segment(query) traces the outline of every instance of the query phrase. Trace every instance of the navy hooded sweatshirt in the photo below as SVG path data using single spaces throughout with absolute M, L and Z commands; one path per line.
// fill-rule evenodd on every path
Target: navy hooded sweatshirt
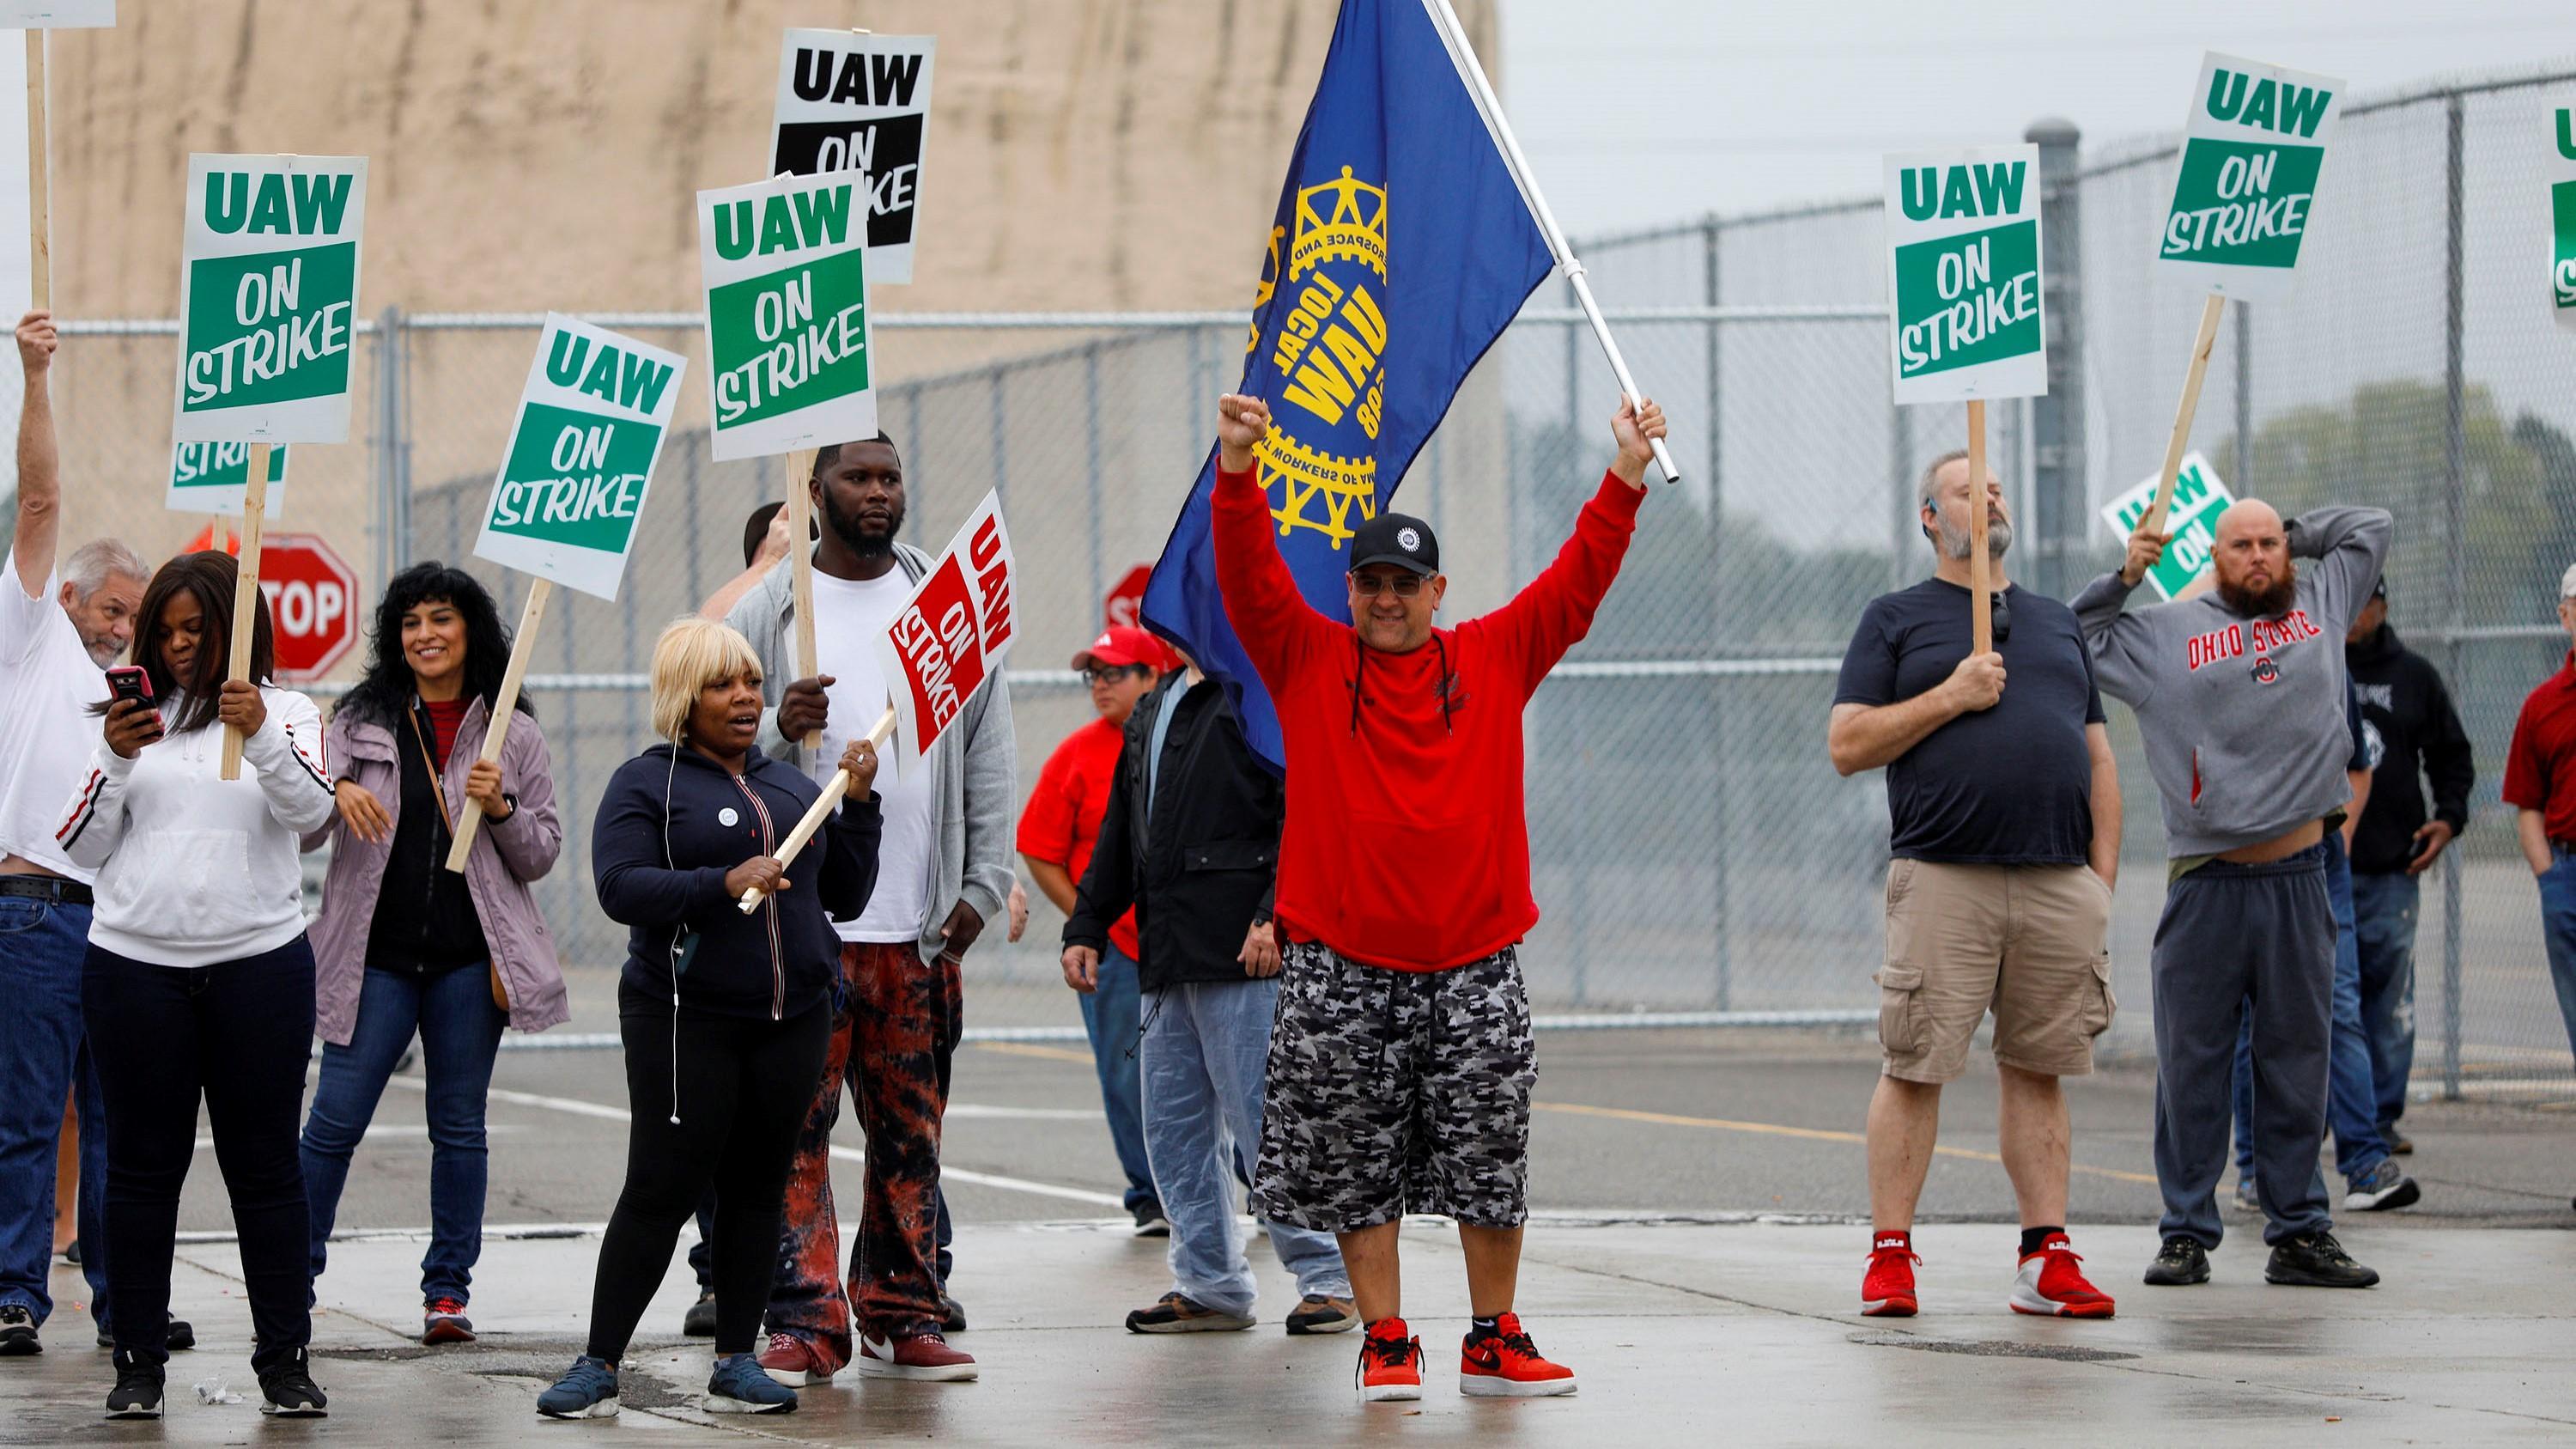
M 725 874 L 748 859 L 773 854 L 820 793 L 819 785 L 793 767 L 753 751 L 741 776 L 696 751 L 661 744 L 621 766 L 605 788 L 591 835 L 595 889 L 603 912 L 633 929 L 620 984 L 620 1011 L 667 1015 L 673 999 L 673 962 L 685 956 L 679 979 L 680 1002 L 693 1012 L 781 1020 L 824 1001 L 837 974 L 840 944 L 830 918 L 854 919 L 863 911 L 876 879 L 881 825 L 880 800 L 845 801 L 785 871 L 790 890 L 771 896 L 747 916 L 724 886 Z

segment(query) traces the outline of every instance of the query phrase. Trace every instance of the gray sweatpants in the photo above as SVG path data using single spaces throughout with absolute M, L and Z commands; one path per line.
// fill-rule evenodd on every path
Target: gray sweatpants
M 2161 1233 L 2193 1237 L 2207 1249 L 2219 1246 L 2223 1230 L 2215 1190 L 2229 1158 L 2232 1071 L 2240 1010 L 2251 1009 L 2253 1024 L 2253 1140 L 2257 1191 L 2267 1218 L 2266 1243 L 2332 1228 L 2319 1164 L 2328 1093 L 2335 931 L 2321 845 L 2261 866 L 2211 861 L 2171 884 L 2153 945 L 2152 988 L 2158 1071 L 2154 1156 L 2164 1206 Z

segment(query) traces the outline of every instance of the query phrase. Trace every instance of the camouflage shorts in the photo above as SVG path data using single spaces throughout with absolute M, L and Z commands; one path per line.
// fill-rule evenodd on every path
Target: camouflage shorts
M 1414 973 L 1355 963 L 1316 943 L 1289 943 L 1270 1050 L 1254 1211 L 1266 1219 L 1318 1231 L 1354 1231 L 1412 1213 L 1441 1214 L 1471 1226 L 1508 1228 L 1525 1220 L 1530 1097 L 1535 1075 L 1532 1023 L 1515 947 L 1444 972 Z

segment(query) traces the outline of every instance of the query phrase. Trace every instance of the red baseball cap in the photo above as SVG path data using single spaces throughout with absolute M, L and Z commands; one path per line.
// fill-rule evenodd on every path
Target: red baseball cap
M 1145 664 L 1161 672 L 1174 668 L 1174 662 L 1159 638 L 1141 627 L 1122 625 L 1110 627 L 1091 644 L 1074 655 L 1070 667 L 1078 671 L 1096 664 L 1115 667 Z

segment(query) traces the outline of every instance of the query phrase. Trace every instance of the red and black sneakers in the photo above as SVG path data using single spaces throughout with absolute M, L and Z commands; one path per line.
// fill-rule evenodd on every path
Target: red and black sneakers
M 1914 1317 L 1918 1309 L 1913 1267 L 1921 1261 L 1911 1250 L 1909 1232 L 1888 1231 L 1875 1234 L 1862 1289 L 1862 1312 L 1864 1316 Z
M 477 1337 L 465 1312 L 465 1305 L 454 1298 L 442 1296 L 428 1301 L 424 1306 L 424 1327 L 420 1342 L 428 1346 L 476 1342 Z
M 1421 1350 L 1418 1338 L 1411 1337 L 1403 1319 L 1391 1317 L 1367 1325 L 1354 1376 L 1364 1401 L 1418 1400 L 1421 1393 Z
M 1574 1370 L 1541 1357 L 1514 1312 L 1498 1314 L 1493 1329 L 1471 1329 L 1462 1346 L 1460 1390 L 1464 1395 L 1509 1397 L 1550 1396 L 1575 1393 L 1577 1386 Z
M 2079 1269 L 2080 1258 L 2072 1252 L 2070 1239 L 2062 1232 L 2049 1235 L 2038 1252 L 2022 1255 L 2009 1305 L 2015 1312 L 2032 1315 L 2106 1319 L 2115 1315 L 2114 1299 L 2091 1286 Z

